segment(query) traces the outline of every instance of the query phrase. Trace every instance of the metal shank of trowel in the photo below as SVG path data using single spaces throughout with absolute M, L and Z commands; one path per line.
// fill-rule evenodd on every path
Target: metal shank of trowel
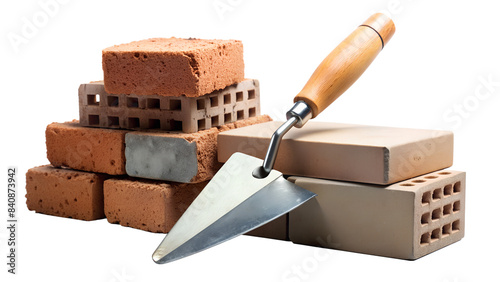
M 291 109 L 286 113 L 287 121 L 276 130 L 272 136 L 262 167 L 257 169 L 259 170 L 254 173 L 254 176 L 259 178 L 266 177 L 271 171 L 273 167 L 277 157 L 279 146 L 284 135 L 294 126 L 299 128 L 303 126 L 312 116 L 312 111 L 310 107 L 303 101 L 297 101 Z

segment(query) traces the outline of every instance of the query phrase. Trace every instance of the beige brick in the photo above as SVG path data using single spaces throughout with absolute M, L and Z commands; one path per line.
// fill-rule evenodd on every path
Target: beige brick
M 30 169 L 26 174 L 26 201 L 28 209 L 40 213 L 62 217 L 66 217 L 84 220 L 92 220 L 104 218 L 103 203 L 103 182 L 108 176 L 100 174 L 57 168 L 50 166 L 43 166 Z
M 270 116 L 263 115 L 212 128 L 194 133 L 152 132 L 133 132 L 127 133 L 125 140 L 126 146 L 125 152 L 126 160 L 126 170 L 128 175 L 135 177 L 189 183 L 196 183 L 205 181 L 211 179 L 221 166 L 217 159 L 217 137 L 219 133 L 235 128 L 239 128 L 259 123 L 270 121 Z
M 320 178 L 378 184 L 389 184 L 451 166 L 453 161 L 453 133 L 445 131 L 397 128 L 318 122 L 311 121 L 301 129 L 293 128 L 283 137 L 274 168 L 284 174 Z M 276 121 L 233 130 L 219 134 L 218 141 L 218 158 L 220 162 L 224 162 L 235 152 L 241 152 L 263 159 L 269 145 L 270 138 L 274 132 L 282 123 Z
M 247 79 L 241 82 L 199 97 L 176 97 L 153 95 L 119 94 L 109 94 L 105 91 L 103 82 L 94 82 L 80 85 L 79 93 L 80 125 L 106 128 L 122 128 L 134 130 L 143 129 L 159 129 L 169 131 L 181 131 L 187 134 L 260 115 L 260 93 L 258 80 L 252 79 Z
M 47 126 L 46 131 L 46 136 L 47 158 L 53 166 L 60 167 L 62 166 L 74 169 L 116 175 L 122 175 L 126 173 L 125 168 L 125 135 L 128 131 L 96 128 L 88 128 L 80 126 L 77 121 L 65 123 L 53 123 Z
M 244 80 L 243 44 L 239 40 L 212 40 L 168 38 L 153 38 L 114 46 L 104 49 L 102 53 L 102 60 L 106 92 L 114 94 L 124 94 L 176 96 L 198 97 L 226 87 Z
M 416 259 L 458 241 L 464 237 L 465 217 L 465 172 L 444 170 L 435 172 L 387 186 L 378 186 L 366 184 L 324 180 L 300 177 L 288 178 L 296 184 L 318 195 L 289 214 L 289 237 L 295 243 L 356 252 L 405 259 Z
M 173 226 L 192 202 L 205 186 L 207 182 L 192 184 L 169 183 L 135 179 L 110 179 L 104 182 L 104 208 L 107 219 L 110 223 L 118 223 L 121 225 L 152 232 L 163 233 L 168 233 Z
M 289 241 L 288 234 L 288 214 L 285 214 L 268 223 L 245 234 L 246 235 L 271 239 L 281 240 L 285 241 Z

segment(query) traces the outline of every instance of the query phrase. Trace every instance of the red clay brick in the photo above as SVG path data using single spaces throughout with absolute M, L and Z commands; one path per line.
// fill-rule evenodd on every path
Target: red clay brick
M 135 179 L 109 179 L 104 182 L 104 209 L 108 222 L 113 223 L 119 223 L 120 225 L 157 233 L 168 233 L 173 226 L 189 206 L 202 190 L 208 182 L 193 184 L 170 183 Z
M 244 77 L 243 46 L 240 40 L 219 40 L 183 39 L 173 38 L 153 38 L 114 46 L 104 49 L 102 53 L 102 60 L 104 75 L 104 82 L 106 91 L 111 94 L 124 94 L 178 96 L 197 97 L 239 82 L 243 81 Z
M 121 175 L 126 174 L 125 169 L 125 157 L 124 153 L 125 147 L 125 134 L 129 131 L 94 128 L 88 128 L 80 126 L 77 121 L 63 123 L 53 123 L 47 126 L 46 133 L 47 158 L 53 166 L 59 167 L 64 166 L 74 169 L 94 172 L 105 173 L 113 175 Z
M 265 122 L 270 121 L 270 116 L 263 115 L 193 133 L 151 132 L 131 132 L 126 135 L 126 148 L 125 152 L 126 160 L 126 170 L 128 175 L 136 177 L 161 180 L 189 183 L 196 183 L 205 181 L 211 179 L 221 166 L 217 159 L 217 137 L 219 133 L 228 130 Z
M 66 217 L 84 220 L 92 220 L 104 218 L 103 201 L 103 182 L 108 176 L 100 174 L 56 168 L 49 165 L 32 168 L 26 174 L 26 201 L 28 209 L 40 213 L 62 217 Z

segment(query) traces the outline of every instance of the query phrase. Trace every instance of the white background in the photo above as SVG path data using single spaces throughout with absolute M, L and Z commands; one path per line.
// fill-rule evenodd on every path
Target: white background
M 7 218 L 6 179 L 8 165 L 19 167 L 18 216 L 20 220 L 18 234 L 18 276 L 8 275 L 5 263 L 7 230 L 0 227 L 1 281 L 10 281 L 118 281 L 178 280 L 187 281 L 310 281 L 341 280 L 360 281 L 499 281 L 499 219 L 497 215 L 500 201 L 499 173 L 500 69 L 499 15 L 500 5 L 494 1 L 411 1 L 407 0 L 355 1 L 261 1 L 239 0 L 173 1 L 61 1 L 47 11 L 40 5 L 50 0 L 3 1 L 0 8 L 1 84 L 1 186 L 0 218 Z M 455 134 L 455 160 L 453 169 L 467 171 L 466 237 L 459 242 L 415 261 L 408 261 L 295 245 L 291 243 L 243 236 L 204 252 L 167 265 L 155 265 L 150 256 L 164 236 L 110 224 L 105 220 L 86 222 L 43 215 L 28 211 L 25 205 L 24 173 L 31 167 L 48 163 L 45 154 L 44 131 L 47 124 L 78 119 L 77 89 L 80 83 L 102 79 L 101 50 L 111 45 L 153 37 L 192 37 L 243 40 L 245 54 L 246 76 L 261 80 L 262 112 L 282 121 L 284 113 L 321 60 L 368 16 L 377 11 L 384 11 L 393 18 L 397 28 L 395 36 L 361 78 L 317 120 L 389 126 L 453 130 Z M 26 26 L 31 24 L 35 27 L 26 32 Z M 17 37 L 17 45 L 11 42 L 12 37 Z

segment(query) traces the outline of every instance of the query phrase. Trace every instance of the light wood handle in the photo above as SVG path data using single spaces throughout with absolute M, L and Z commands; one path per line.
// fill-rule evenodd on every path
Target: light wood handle
M 367 68 L 387 43 L 395 32 L 395 28 L 394 24 L 390 18 L 383 14 L 377 13 L 370 17 L 343 41 L 322 61 L 299 94 L 294 98 L 294 102 L 301 100 L 307 103 L 312 111 L 312 119 L 320 113 L 326 108 L 350 87 L 361 75 Z

